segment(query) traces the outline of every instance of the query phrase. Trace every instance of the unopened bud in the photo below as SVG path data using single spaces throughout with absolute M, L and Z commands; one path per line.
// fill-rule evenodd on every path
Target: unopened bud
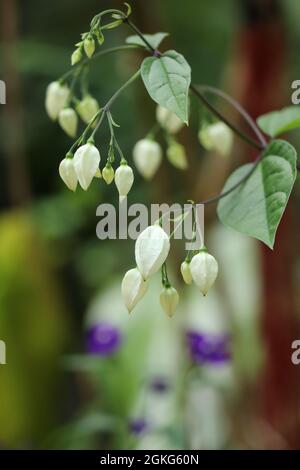
M 169 317 L 173 316 L 177 307 L 179 300 L 179 296 L 177 290 L 173 287 L 164 287 L 160 295 L 160 302 L 162 307 L 164 311 Z
M 203 295 L 206 295 L 209 290 L 215 282 L 218 272 L 218 264 L 215 258 L 204 250 L 202 251 L 193 257 L 190 263 L 190 269 L 193 280 L 200 289 Z
M 103 168 L 102 173 L 102 175 L 104 180 L 108 185 L 111 184 L 114 179 L 114 170 L 111 165 L 108 165 L 108 164 Z
M 183 261 L 181 265 L 181 271 L 182 277 L 185 283 L 187 284 L 191 284 L 193 280 L 192 277 L 190 267 L 190 263 L 186 261 Z

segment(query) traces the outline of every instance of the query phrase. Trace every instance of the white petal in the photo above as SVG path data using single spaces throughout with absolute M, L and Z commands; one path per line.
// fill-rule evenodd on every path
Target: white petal
M 59 172 L 60 176 L 64 182 L 70 190 L 75 191 L 77 186 L 77 176 L 74 168 L 73 159 L 69 158 L 64 158 L 61 162 L 59 166 Z
M 67 102 L 69 95 L 69 91 L 70 93 L 68 86 L 62 85 L 58 82 L 53 82 L 48 85 L 46 92 L 46 99 L 45 104 L 47 113 L 51 119 L 56 120 L 60 111 L 64 108 Z
M 100 159 L 100 154 L 98 150 L 95 146 L 89 143 L 79 147 L 74 156 L 74 165 L 77 176 L 80 184 L 83 189 L 87 190 L 89 186 L 99 167 Z
M 202 293 L 206 295 L 209 289 L 211 288 L 215 281 L 218 273 L 218 264 L 216 260 L 213 256 L 206 252 L 203 251 L 193 257 L 190 264 L 190 268 L 192 277 L 197 286 L 199 286 Z
M 132 169 L 126 164 L 121 164 L 118 168 L 115 173 L 115 183 L 117 187 L 119 194 L 122 199 L 127 196 L 132 186 L 134 179 L 134 177 Z
M 160 145 L 156 142 L 149 139 L 142 139 L 135 144 L 133 151 L 133 156 L 134 162 L 138 170 L 145 179 L 151 179 L 160 165 L 162 158 L 162 151 Z
M 148 283 L 144 281 L 141 274 L 138 269 L 135 268 L 128 271 L 125 275 L 122 282 L 121 289 L 124 302 L 129 312 L 130 313 L 139 301 L 145 294 L 148 287 Z
M 136 241 L 135 248 L 135 257 L 138 269 L 139 269 L 144 279 L 148 279 L 153 274 L 159 270 L 169 254 L 170 245 L 169 238 L 165 231 L 159 226 L 154 225 L 146 228 L 139 236 Z

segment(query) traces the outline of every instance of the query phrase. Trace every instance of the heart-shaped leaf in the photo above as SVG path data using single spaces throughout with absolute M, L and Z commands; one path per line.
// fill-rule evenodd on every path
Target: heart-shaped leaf
M 155 49 L 157 49 L 161 43 L 169 34 L 164 32 L 159 32 L 155 34 L 145 34 L 143 35 L 144 37 L 151 46 Z M 132 35 L 126 38 L 126 43 L 139 46 L 146 47 L 145 42 L 137 35 Z
M 173 112 L 184 122 L 188 125 L 188 93 L 191 80 L 191 70 L 189 65 L 183 56 L 175 51 L 168 51 L 160 57 L 151 57 L 144 59 L 141 69 L 142 77 L 146 88 L 149 94 L 154 101 Z
M 256 167 L 248 179 L 227 196 L 219 201 L 217 212 L 220 219 L 224 225 L 263 241 L 268 247 L 273 248 L 276 231 L 286 206 L 295 181 L 297 172 L 296 167 L 297 155 L 294 147 L 285 141 L 275 140 L 269 144 L 264 152 L 262 160 Z M 223 189 L 223 192 L 227 191 L 237 183 L 250 171 L 254 164 L 247 164 L 236 170 L 228 179 Z
M 275 137 L 283 133 L 294 129 L 300 126 L 300 106 L 294 106 L 296 105 L 284 108 L 279 111 L 274 111 L 261 116 L 257 120 L 259 127 L 268 135 Z

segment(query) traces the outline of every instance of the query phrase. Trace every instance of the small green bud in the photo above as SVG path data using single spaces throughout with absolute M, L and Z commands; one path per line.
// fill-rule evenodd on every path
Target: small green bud
M 104 168 L 102 172 L 102 175 L 104 180 L 108 185 L 112 183 L 114 179 L 114 170 L 110 164 L 107 164 Z
M 172 165 L 178 169 L 182 170 L 186 170 L 188 166 L 187 158 L 184 146 L 180 144 L 174 140 L 170 144 L 167 150 L 167 157 L 169 161 Z
M 88 36 L 84 41 L 84 49 L 86 54 L 88 58 L 91 58 L 93 55 L 95 51 L 95 43 L 94 39 L 90 36 Z
M 82 58 L 82 53 L 80 48 L 76 49 L 73 53 L 71 57 L 71 65 L 73 66 L 79 62 Z

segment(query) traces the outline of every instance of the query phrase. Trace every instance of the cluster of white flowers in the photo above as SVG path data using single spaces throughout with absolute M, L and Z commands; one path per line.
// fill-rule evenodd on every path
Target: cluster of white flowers
M 178 169 L 185 170 L 188 166 L 186 153 L 184 147 L 176 141 L 174 135 L 180 131 L 185 124 L 173 113 L 167 109 L 159 105 L 157 107 L 156 114 L 157 122 L 163 130 L 166 135 L 167 143 L 167 147 L 166 156 L 171 164 Z M 138 171 L 145 179 L 149 180 L 154 176 L 162 161 L 163 152 L 161 147 L 158 142 L 154 141 L 151 136 L 138 141 L 133 148 L 133 160 Z
M 54 81 L 48 85 L 46 93 L 46 98 L 45 102 L 46 110 L 50 118 L 55 121 L 57 120 L 61 127 L 67 135 L 72 138 L 76 137 L 78 125 L 78 114 L 84 123 L 89 124 L 99 111 L 98 101 L 89 95 L 85 95 L 82 100 L 78 101 L 77 102 L 74 110 L 69 104 L 71 96 L 71 91 L 67 85 L 58 81 Z
M 87 143 L 78 148 L 73 157 L 67 155 L 61 162 L 59 166 L 59 174 L 64 182 L 70 190 L 75 191 L 78 182 L 83 189 L 87 190 L 91 183 L 94 177 L 99 177 L 103 176 L 104 181 L 109 184 L 114 180 L 120 196 L 120 200 L 122 200 L 126 197 L 132 186 L 134 179 L 133 171 L 128 165 L 127 163 L 121 163 L 115 172 L 110 164 L 106 164 L 103 170 L 102 175 L 99 166 L 101 158 L 99 151 L 92 143 Z
M 135 250 L 135 258 L 137 267 L 128 271 L 123 278 L 121 290 L 124 302 L 129 312 L 130 313 L 137 304 L 143 297 L 147 291 L 149 279 L 151 276 L 161 269 L 167 258 L 170 248 L 170 241 L 168 236 L 164 230 L 158 225 L 153 225 L 146 228 L 139 236 L 136 241 Z M 201 292 L 205 296 L 214 283 L 218 273 L 218 264 L 215 258 L 207 252 L 206 248 L 203 248 L 189 260 L 184 261 L 181 265 L 181 271 L 184 282 L 190 285 L 193 281 L 199 287 Z M 177 307 L 179 300 L 179 296 L 177 291 L 168 281 L 163 283 L 163 288 L 160 295 L 160 302 L 163 309 L 168 316 L 172 317 Z

